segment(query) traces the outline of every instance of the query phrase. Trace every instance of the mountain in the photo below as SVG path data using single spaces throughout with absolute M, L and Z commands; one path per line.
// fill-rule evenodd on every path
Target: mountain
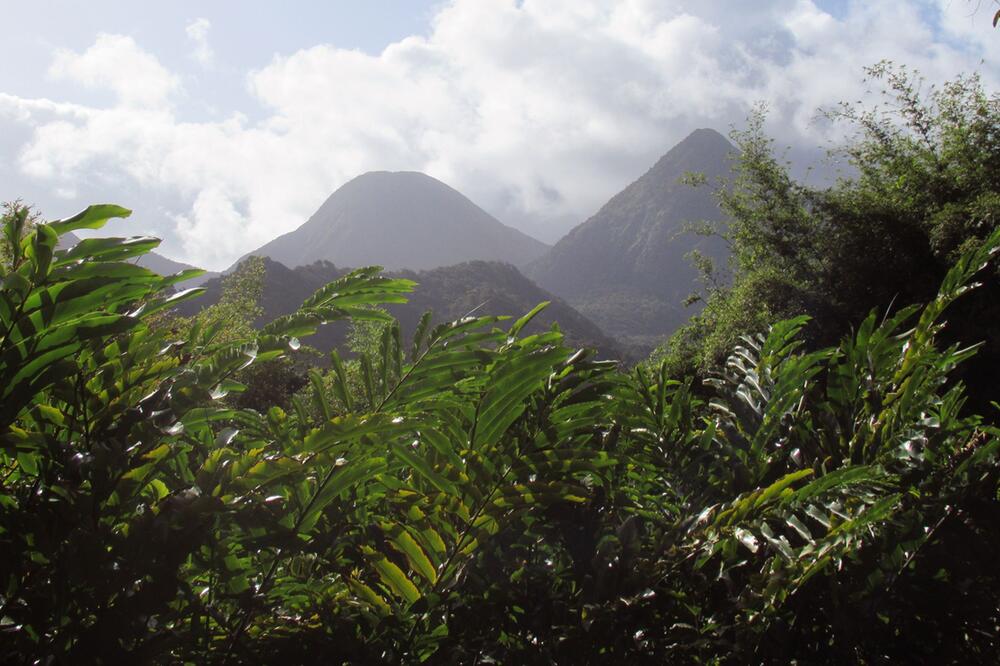
M 151 252 L 139 257 L 137 263 L 142 266 L 160 275 L 170 275 L 188 269 L 195 268 L 194 266 L 173 260 L 166 257 L 155 252 Z M 178 288 L 190 288 L 200 286 L 212 279 L 219 276 L 219 272 L 214 272 L 208 271 L 202 275 L 185 281 L 178 284 Z
M 473 260 L 494 260 L 523 265 L 541 256 L 549 246 L 498 221 L 451 187 L 423 173 L 378 171 L 360 175 L 337 189 L 301 227 L 275 239 L 247 255 L 265 256 L 293 268 L 321 260 L 348 266 L 380 265 L 390 269 L 428 269 Z
M 171 275 L 184 270 L 195 268 L 194 266 L 173 260 L 155 252 L 149 252 L 137 258 L 136 263 L 141 266 L 163 276 Z M 182 289 L 190 288 L 199 286 L 215 277 L 219 276 L 219 273 L 209 271 L 200 276 L 178 283 L 177 288 Z M 62 249 L 69 249 L 81 240 L 77 235 L 70 232 L 61 236 L 57 248 Z
M 425 311 L 432 310 L 434 324 L 454 320 L 470 313 L 521 316 L 543 301 L 551 301 L 550 305 L 529 324 L 527 331 L 539 331 L 557 321 L 570 345 L 596 347 L 605 358 L 619 358 L 618 345 L 593 323 L 560 299 L 538 287 L 510 264 L 477 260 L 424 271 L 396 271 L 388 274 L 415 280 L 418 284 L 407 303 L 386 305 L 386 309 L 399 319 L 404 341 L 408 340 Z M 319 288 L 347 272 L 328 262 L 318 262 L 292 269 L 265 257 L 265 276 L 260 304 L 264 313 L 255 323 L 264 324 L 279 316 L 292 312 Z M 343 323 L 333 323 L 322 328 L 305 342 L 323 352 L 344 344 L 347 328 Z M 204 284 L 206 294 L 180 305 L 178 313 L 188 316 L 218 301 L 222 293 L 224 278 L 215 278 Z
M 698 129 L 670 150 L 646 173 L 607 202 L 596 214 L 569 232 L 547 254 L 526 267 L 525 272 L 542 287 L 563 298 L 613 336 L 646 350 L 685 322 L 694 312 L 682 305 L 685 298 L 697 289 L 698 272 L 684 256 L 695 248 L 713 259 L 725 261 L 728 249 L 720 238 L 700 236 L 685 230 L 685 224 L 701 221 L 720 222 L 723 218 L 713 194 L 719 179 L 728 175 L 734 147 L 719 133 L 710 129 Z M 707 186 L 695 187 L 679 181 L 691 172 L 705 174 Z
M 400 317 L 404 330 L 412 330 L 424 311 L 433 310 L 436 322 L 454 320 L 474 311 L 478 315 L 489 314 L 521 316 L 543 301 L 550 301 L 550 305 L 535 318 L 526 330 L 531 333 L 548 328 L 557 322 L 571 346 L 595 347 L 607 358 L 619 358 L 618 344 L 594 323 L 575 310 L 563 300 L 540 288 L 512 265 L 499 262 L 473 261 L 416 273 L 407 271 L 399 274 L 419 283 L 409 302 L 395 315 Z
M 60 250 L 67 250 L 73 247 L 79 242 L 80 238 L 71 232 L 66 232 L 59 237 L 56 248 Z

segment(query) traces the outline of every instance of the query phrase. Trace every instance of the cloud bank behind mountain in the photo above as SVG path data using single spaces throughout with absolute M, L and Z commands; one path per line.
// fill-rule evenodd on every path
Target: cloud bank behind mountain
M 980 69 L 989 88 L 996 89 L 1000 70 L 1000 38 L 990 26 L 988 13 L 960 0 L 815 2 L 808 0 L 771 0 L 750 4 L 639 0 L 453 0 L 436 8 L 425 33 L 400 39 L 373 54 L 324 43 L 274 55 L 251 71 L 226 71 L 226 51 L 212 43 L 217 22 L 191 16 L 177 31 L 177 47 L 189 50 L 185 67 L 164 64 L 169 59 L 125 33 L 96 34 L 86 48 L 52 46 L 44 97 L 0 89 L 0 127 L 3 131 L 5 197 L 26 195 L 51 213 L 64 213 L 98 198 L 112 198 L 138 211 L 126 230 L 162 235 L 166 254 L 208 268 L 223 268 L 243 253 L 297 227 L 339 186 L 367 170 L 418 170 L 449 183 L 503 222 L 549 242 L 585 218 L 693 128 L 738 125 L 757 101 L 770 105 L 770 128 L 780 142 L 815 146 L 836 139 L 842 129 L 815 120 L 817 108 L 867 97 L 862 68 L 887 57 L 920 70 L 932 83 Z M 210 76 L 242 79 L 249 102 L 209 109 L 195 94 Z

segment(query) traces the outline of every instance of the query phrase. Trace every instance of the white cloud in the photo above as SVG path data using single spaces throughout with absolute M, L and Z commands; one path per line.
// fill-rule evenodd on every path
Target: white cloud
M 156 58 L 143 50 L 128 36 L 101 34 L 90 48 L 82 54 L 63 49 L 56 51 L 49 73 L 53 78 L 69 80 L 89 88 L 106 89 L 115 93 L 121 105 L 131 107 L 157 107 L 168 103 L 170 97 L 179 87 L 179 79 L 162 66 Z
M 194 46 L 193 56 L 201 65 L 206 66 L 210 65 L 214 60 L 214 53 L 208 41 L 208 34 L 211 24 L 209 20 L 205 18 L 198 18 L 188 24 L 185 29 L 188 38 L 193 42 Z
M 231 256 L 243 250 L 238 236 L 233 235 L 232 230 L 240 227 L 245 215 L 239 211 L 231 196 L 218 187 L 209 187 L 200 191 L 194 201 L 190 213 L 176 216 L 177 232 L 186 244 L 209 246 L 219 257 Z
M 330 192 L 351 177 L 370 169 L 416 169 L 443 179 L 509 223 L 540 235 L 553 235 L 541 220 L 581 221 L 695 127 L 712 126 L 723 131 L 742 120 L 755 101 L 770 102 L 772 129 L 782 141 L 812 144 L 827 138 L 828 127 L 812 123 L 817 107 L 863 97 L 862 68 L 886 57 L 907 63 L 937 82 L 981 66 L 988 86 L 996 87 L 1000 52 L 986 16 L 969 24 L 966 7 L 948 0 L 851 2 L 834 17 L 809 0 L 774 0 L 746 5 L 655 0 L 454 0 L 438 11 L 428 37 L 408 37 L 373 55 L 322 44 L 275 57 L 267 66 L 247 74 L 248 89 L 264 110 L 264 119 L 252 123 L 238 113 L 223 121 L 195 122 L 180 118 L 170 102 L 179 89 L 178 79 L 127 37 L 102 34 L 85 53 L 57 52 L 52 74 L 116 93 L 115 101 L 100 109 L 0 95 L 0 114 L 32 125 L 34 134 L 19 156 L 22 171 L 68 191 L 85 170 L 100 166 L 185 203 L 169 213 L 176 227 L 162 231 L 181 240 L 186 260 L 216 268 L 305 220 Z M 208 21 L 200 19 L 188 25 L 187 34 L 209 61 Z

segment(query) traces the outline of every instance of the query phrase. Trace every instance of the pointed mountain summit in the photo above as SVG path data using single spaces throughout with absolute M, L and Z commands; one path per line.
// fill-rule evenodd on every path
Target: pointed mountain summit
M 526 273 L 542 287 L 562 297 L 607 332 L 642 349 L 679 327 L 695 312 L 683 306 L 683 300 L 697 288 L 698 272 L 684 256 L 695 249 L 717 260 L 724 260 L 728 252 L 721 238 L 699 236 L 685 229 L 687 224 L 702 221 L 720 222 L 723 216 L 713 195 L 721 178 L 729 175 L 735 149 L 725 137 L 711 129 L 698 129 L 670 150 L 645 174 L 607 202 L 595 215 L 569 232 L 544 256 L 526 268 Z M 689 173 L 703 173 L 708 182 L 699 188 L 680 181 Z
M 429 176 L 416 172 L 394 172 L 378 171 L 358 176 L 335 191 L 317 211 L 299 228 L 275 239 L 249 254 L 268 257 L 292 268 L 322 260 L 345 266 L 380 265 L 389 269 L 428 269 L 473 260 L 497 260 L 521 266 L 539 257 L 548 249 L 547 245 L 498 221 L 456 190 Z

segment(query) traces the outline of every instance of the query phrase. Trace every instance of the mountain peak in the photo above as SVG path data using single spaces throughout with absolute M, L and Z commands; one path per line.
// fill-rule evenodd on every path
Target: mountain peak
M 348 181 L 344 187 L 354 184 L 390 184 L 394 185 L 409 184 L 420 186 L 426 186 L 453 189 L 441 181 L 422 172 L 405 170 L 400 171 L 372 170 L 361 174 Z
M 714 129 L 710 128 L 699 128 L 692 131 L 687 137 L 677 144 L 678 146 L 690 141 L 703 142 L 725 143 L 729 145 L 729 141 L 720 133 Z
M 713 193 L 719 178 L 728 174 L 735 149 L 719 132 L 705 128 L 693 132 L 663 155 L 646 173 L 613 197 L 591 218 L 574 228 L 543 257 L 528 268 L 528 274 L 543 287 L 564 298 L 614 336 L 643 345 L 671 332 L 690 316 L 681 303 L 697 286 L 697 272 L 684 255 L 695 249 L 718 261 L 725 258 L 727 249 L 719 239 L 701 237 L 685 231 L 685 223 L 723 219 Z M 681 181 L 689 172 L 702 172 L 710 184 L 697 188 Z
M 363 173 L 350 180 L 373 179 L 419 180 L 430 181 L 444 185 L 444 183 L 420 171 L 404 170 L 397 171 L 381 170 L 373 170 Z
M 393 269 L 427 269 L 472 260 L 497 260 L 522 265 L 537 258 L 548 249 L 545 244 L 498 221 L 456 190 L 427 174 L 411 171 L 372 171 L 357 176 L 337 189 L 304 224 L 294 231 L 279 237 L 250 254 L 272 257 L 292 268 L 325 259 L 341 266 L 379 265 Z
M 717 175 L 706 172 L 718 172 L 720 164 L 724 164 L 731 154 L 735 154 L 735 148 L 721 133 L 709 128 L 701 128 L 695 130 L 665 153 L 649 171 L 654 172 L 668 170 L 672 171 L 683 170 L 677 177 L 687 172 L 704 172 L 708 175 Z

